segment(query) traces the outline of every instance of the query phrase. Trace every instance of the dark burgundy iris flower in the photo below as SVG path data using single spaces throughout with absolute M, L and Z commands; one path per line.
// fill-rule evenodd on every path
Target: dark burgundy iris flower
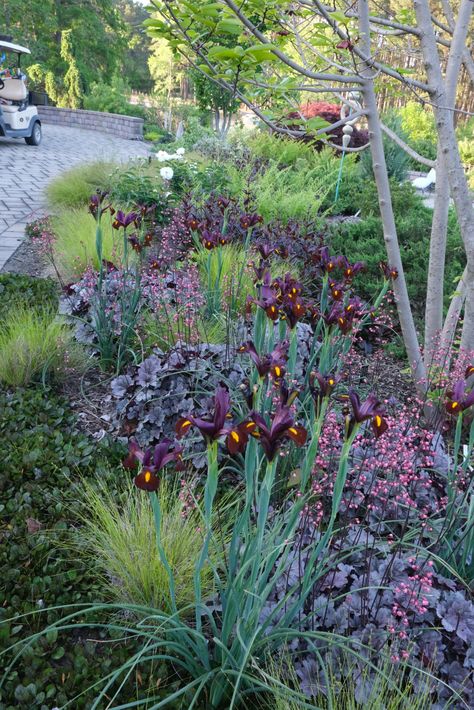
M 350 314 L 351 317 L 363 315 L 366 311 L 365 306 L 362 300 L 356 296 L 357 297 L 350 298 L 346 305 L 344 309 L 345 314 Z
M 474 405 L 474 387 L 470 391 L 466 391 L 467 383 L 465 380 L 459 380 L 454 386 L 453 390 L 449 391 L 447 394 L 447 400 L 445 406 L 448 413 L 452 415 L 458 415 Z M 469 371 L 474 368 L 468 368 Z
M 255 423 L 256 429 L 250 434 L 258 439 L 261 444 L 268 461 L 273 461 L 281 446 L 284 440 L 289 439 L 293 440 L 297 446 L 302 446 L 306 443 L 307 432 L 303 427 L 296 425 L 293 417 L 288 406 L 279 406 L 274 413 L 270 426 L 268 426 L 263 416 L 256 412 L 250 413 L 250 420 Z
M 343 316 L 343 312 L 339 303 L 334 303 L 331 308 L 329 312 L 322 314 L 323 319 L 327 325 L 337 325 L 338 319 L 339 317 Z
M 140 214 L 134 211 L 128 213 L 118 210 L 115 214 L 114 220 L 112 224 L 112 227 L 117 230 L 121 228 L 127 229 L 126 228 L 133 224 L 138 228 L 141 218 Z
M 206 419 L 189 415 L 181 418 L 177 421 L 176 428 L 176 433 L 179 438 L 183 437 L 193 426 L 199 430 L 206 442 L 211 441 L 229 433 L 229 428 L 224 426 L 230 412 L 230 398 L 228 390 L 223 387 L 218 387 L 215 394 L 213 411 L 209 413 L 209 418 Z
M 320 268 L 323 273 L 329 273 L 337 266 L 337 262 L 335 258 L 330 256 L 329 248 L 326 246 L 320 249 L 315 256 L 316 259 L 319 264 Z
M 343 334 L 347 334 L 352 329 L 354 313 L 350 310 L 346 311 L 339 302 L 335 302 L 332 307 L 329 313 L 323 314 L 323 319 L 328 326 L 336 325 Z
M 259 288 L 259 299 L 254 299 L 250 298 L 249 302 L 254 303 L 265 311 L 268 317 L 272 320 L 277 320 L 279 316 L 279 302 L 274 289 L 271 283 L 271 276 L 269 272 L 265 270 L 262 283 Z
M 229 206 L 231 202 L 230 199 L 220 196 L 217 200 L 217 205 L 222 212 L 224 212 Z
M 129 237 L 128 236 L 128 241 L 132 247 L 132 249 L 138 253 L 142 252 L 142 245 L 136 234 L 134 234 Z
M 264 278 L 266 272 L 268 268 L 268 263 L 261 258 L 258 265 L 252 261 L 248 263 L 248 267 L 252 268 L 255 274 L 255 278 L 254 282 L 257 284 L 262 282 Z
M 247 353 L 255 364 L 258 374 L 262 378 L 270 374 L 276 379 L 280 379 L 284 374 L 288 348 L 288 342 L 284 341 L 280 342 L 271 353 L 260 356 L 257 351 L 253 341 L 248 341 L 238 348 L 238 353 Z
M 397 269 L 388 265 L 386 262 L 382 261 L 381 263 L 380 261 L 380 267 L 384 276 L 385 279 L 390 280 L 390 279 L 395 280 L 397 279 L 399 274 Z
M 345 260 L 345 265 L 343 274 L 346 281 L 351 281 L 354 276 L 361 271 L 365 269 L 365 263 L 360 261 L 351 264 L 346 258 Z
M 287 321 L 289 326 L 292 330 L 296 327 L 297 323 L 303 318 L 306 313 L 306 307 L 301 299 L 298 298 L 297 300 L 293 301 L 286 297 L 282 308 L 283 316 Z
M 294 301 L 298 299 L 302 291 L 302 284 L 288 273 L 287 273 L 282 277 L 275 278 L 272 285 L 273 289 L 277 292 L 280 302 L 283 302 L 285 298 Z
M 256 423 L 250 418 L 245 420 L 235 427 L 231 428 L 228 432 L 226 440 L 227 448 L 230 454 L 234 455 L 238 453 L 242 453 L 244 451 L 249 439 L 249 437 L 256 428 Z
M 275 249 L 275 253 L 282 259 L 287 259 L 289 255 L 289 251 L 287 247 L 284 245 L 280 245 Z
M 349 399 L 351 403 L 353 413 L 352 424 L 356 423 L 358 424 L 371 419 L 375 435 L 379 437 L 388 429 L 388 425 L 383 416 L 384 410 L 376 395 L 370 394 L 365 401 L 361 403 L 359 396 L 352 388 L 349 392 Z
M 245 214 L 240 217 L 240 224 L 243 229 L 247 230 L 257 225 L 258 224 L 263 222 L 263 217 L 259 215 L 254 213 L 255 214 Z
M 199 220 L 194 216 L 190 216 L 187 221 L 187 227 L 192 231 L 197 231 L 199 227 Z
M 265 261 L 269 259 L 272 254 L 276 252 L 276 249 L 265 243 L 266 244 L 260 244 L 256 247 L 261 257 Z
M 341 377 L 333 375 L 324 375 L 318 372 L 312 372 L 310 375 L 310 387 L 311 393 L 316 402 L 319 402 L 330 395 L 339 381 Z M 319 387 L 315 387 L 315 381 L 317 380 Z
M 136 441 L 132 440 L 129 445 L 129 453 L 123 463 L 124 468 L 133 470 L 136 466 L 137 462 L 141 464 L 141 470 L 134 479 L 135 485 L 140 489 L 152 492 L 157 490 L 160 483 L 160 479 L 158 473 L 170 463 L 174 461 L 176 470 L 182 470 L 183 466 L 182 459 L 182 447 L 173 447 L 171 440 L 165 439 L 153 448 L 149 448 L 144 451 L 140 448 Z
M 224 436 L 226 437 L 226 442 L 229 453 L 234 454 L 244 451 L 245 447 L 248 442 L 248 438 L 255 429 L 256 425 L 252 418 L 247 419 L 235 426 L 226 423 L 230 415 L 230 397 L 228 391 L 223 387 L 219 387 L 215 393 L 213 410 L 206 419 L 190 415 L 180 418 L 176 425 L 176 431 L 178 438 L 183 437 L 193 426 L 199 430 L 207 444 Z
M 353 321 L 352 317 L 346 314 L 346 315 L 338 317 L 337 324 L 339 329 L 343 334 L 347 334 L 351 330 L 353 325 Z
M 286 407 L 290 407 L 299 395 L 299 389 L 289 389 L 289 388 L 285 380 L 281 380 L 279 383 L 279 389 L 280 397 L 279 395 L 280 405 Z
M 219 246 L 221 237 L 220 233 L 214 231 L 212 232 L 207 229 L 203 229 L 201 233 L 201 241 L 203 245 L 206 249 L 211 250 Z
M 109 192 L 97 190 L 90 198 L 89 205 L 89 212 L 96 218 L 101 215 L 108 210 L 112 213 L 113 215 L 115 211 L 110 204 L 104 204 Z
M 331 295 L 334 301 L 342 301 L 344 297 L 344 292 L 343 285 L 335 282 L 330 283 Z

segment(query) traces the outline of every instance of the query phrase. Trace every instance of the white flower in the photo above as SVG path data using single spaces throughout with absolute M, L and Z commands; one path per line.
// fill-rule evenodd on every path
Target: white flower
M 174 172 L 172 168 L 168 167 L 164 167 L 160 169 L 160 173 L 161 177 L 165 180 L 170 180 L 173 178 Z
M 161 150 L 156 153 L 156 156 L 159 162 L 164 162 L 170 158 L 169 154 L 165 151 Z
M 182 156 L 185 154 L 185 148 L 183 147 L 181 147 L 177 149 L 176 152 L 177 155 Z

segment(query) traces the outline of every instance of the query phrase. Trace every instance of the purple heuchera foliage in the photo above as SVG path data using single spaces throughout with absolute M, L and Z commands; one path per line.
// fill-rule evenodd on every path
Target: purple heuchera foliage
M 436 606 L 436 611 L 444 628 L 449 632 L 453 632 L 463 641 L 467 643 L 474 643 L 474 605 L 466 599 L 462 592 L 457 591 L 447 594 L 441 602 Z

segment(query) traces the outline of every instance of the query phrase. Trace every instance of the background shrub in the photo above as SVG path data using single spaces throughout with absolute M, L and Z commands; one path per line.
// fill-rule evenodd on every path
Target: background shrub
M 111 85 L 100 81 L 91 85 L 90 93 L 85 96 L 83 100 L 84 109 L 139 117 L 140 118 L 145 118 L 145 110 L 142 106 L 134 105 L 129 103 L 130 89 L 124 80 L 117 75 L 112 78 Z
M 150 165 L 147 163 L 137 163 L 129 166 L 116 169 L 111 180 L 111 199 L 114 203 L 126 207 L 140 205 L 144 205 L 148 206 L 160 203 L 165 200 L 162 187 L 162 179 L 157 176 L 157 170 L 155 165 Z
M 316 167 L 311 166 L 303 161 L 292 166 L 282 167 L 274 163 L 265 169 L 259 171 L 255 174 L 251 165 L 245 170 L 238 166 L 234 167 L 231 173 L 230 191 L 232 195 L 241 198 L 245 195 L 251 195 L 257 212 L 267 221 L 278 220 L 285 224 L 292 220 L 310 221 L 315 219 L 321 214 L 323 205 L 334 192 L 337 176 L 336 165 L 332 172 L 324 174 Z
M 400 243 L 402 260 L 406 268 L 405 273 L 409 295 L 415 312 L 419 317 L 423 316 L 425 302 L 429 247 L 432 218 L 432 210 L 419 204 L 415 207 L 397 211 L 395 216 L 398 238 Z M 386 259 L 386 253 L 381 218 L 372 213 L 359 222 L 341 223 L 332 229 L 329 236 L 332 252 L 345 254 L 350 260 L 360 260 L 366 262 L 367 270 L 358 281 L 358 289 L 363 297 L 370 299 L 377 295 L 380 284 L 379 262 Z M 464 268 L 464 254 L 455 215 L 452 210 L 449 219 L 447 250 L 448 256 L 445 272 L 445 307 Z M 360 200 L 367 212 L 375 211 L 375 208 L 370 209 L 365 195 Z
M 415 101 L 407 101 L 398 111 L 401 121 L 402 128 L 411 140 L 417 141 L 420 140 L 432 140 L 435 135 L 436 137 L 435 121 L 433 113 L 429 106 L 425 106 Z
M 404 106 L 399 109 L 398 114 L 401 120 L 401 127 L 406 136 L 406 142 L 421 155 L 430 159 L 435 160 L 437 151 L 435 121 L 434 116 L 430 107 L 422 105 L 414 101 L 408 101 Z M 426 172 L 428 168 L 409 157 L 409 168 L 421 171 Z
M 401 182 L 406 179 L 409 166 L 409 157 L 406 152 L 384 133 L 383 138 L 384 151 L 388 175 L 391 178 L 396 181 Z M 393 112 L 383 117 L 384 123 L 398 135 L 403 140 L 407 143 L 408 135 L 403 129 L 403 123 L 401 118 Z M 362 176 L 373 180 L 373 174 L 372 159 L 370 149 L 362 151 L 360 161 L 360 165 Z

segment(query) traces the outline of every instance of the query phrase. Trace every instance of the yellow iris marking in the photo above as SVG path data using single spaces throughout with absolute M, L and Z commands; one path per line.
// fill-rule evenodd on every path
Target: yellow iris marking
M 289 433 L 290 431 L 293 435 L 297 435 L 298 433 L 297 429 L 294 428 L 294 427 L 290 427 L 292 428 L 289 428 Z
M 377 427 L 380 427 L 382 423 L 382 421 L 381 417 L 377 415 L 375 418 L 375 422 Z
M 281 370 L 277 365 L 275 368 L 275 373 L 278 378 L 281 374 Z
M 231 433 L 231 437 L 238 443 L 240 440 L 240 438 L 237 432 L 233 431 Z
M 453 409 L 456 409 L 459 405 L 460 404 L 456 401 L 453 401 L 451 405 L 452 410 Z
M 335 382 L 334 381 L 333 379 L 329 379 L 329 385 L 333 386 Z
M 149 483 L 151 479 L 151 473 L 150 471 L 146 471 L 144 475 L 145 481 L 147 483 Z
M 190 420 L 186 420 L 182 423 L 181 428 L 183 428 L 187 427 L 191 425 L 191 421 Z
M 251 428 L 255 427 L 255 423 L 253 421 L 246 423 L 246 428 L 250 429 Z

